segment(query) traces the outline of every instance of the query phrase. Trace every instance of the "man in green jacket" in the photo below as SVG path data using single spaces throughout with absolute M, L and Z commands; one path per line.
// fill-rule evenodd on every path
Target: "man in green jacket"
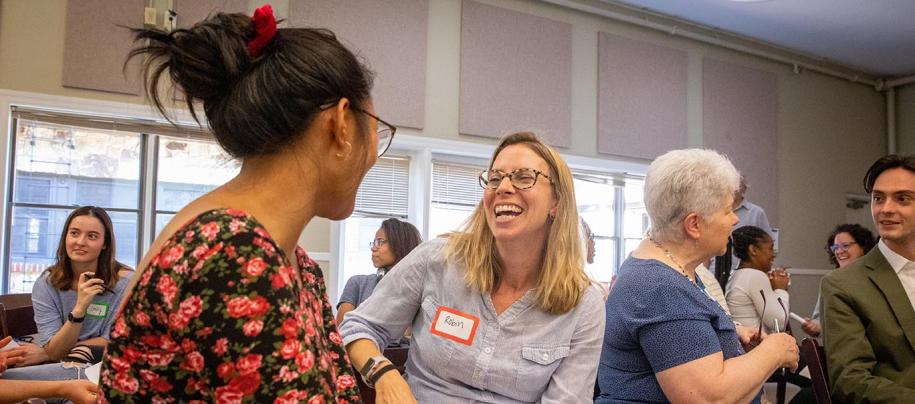
M 824 278 L 821 285 L 823 315 L 823 332 L 828 369 L 834 401 L 845 403 L 888 403 L 915 402 L 915 279 L 915 177 L 915 157 L 889 155 L 880 159 L 871 166 L 865 177 L 865 190 L 872 195 L 871 204 L 873 220 L 881 239 L 877 246 L 861 259 L 847 267 L 835 270 Z

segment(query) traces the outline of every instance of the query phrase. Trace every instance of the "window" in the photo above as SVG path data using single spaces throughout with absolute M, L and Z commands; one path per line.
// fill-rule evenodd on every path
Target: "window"
M 153 239 L 179 210 L 192 201 L 236 176 L 240 169 L 239 162 L 229 157 L 215 142 L 181 138 L 159 136 L 156 169 L 155 232 Z
M 575 191 L 580 217 L 587 222 L 594 236 L 595 246 L 594 263 L 586 265 L 586 270 L 593 279 L 602 282 L 609 282 L 615 274 L 622 262 L 641 241 L 648 228 L 648 221 L 642 197 L 643 180 L 630 178 L 620 175 L 600 174 L 577 172 L 574 176 Z
M 354 214 L 341 223 L 341 243 L 342 261 L 339 267 L 337 297 L 341 293 L 347 280 L 354 275 L 373 274 L 377 271 L 372 264 L 370 242 L 375 238 L 375 234 L 384 220 L 391 217 L 408 220 L 409 188 L 409 167 L 410 161 L 408 157 L 386 156 L 378 159 L 376 163 L 365 176 L 357 192 Z
M 458 230 L 470 216 L 482 198 L 483 190 L 480 186 L 478 179 L 481 172 L 486 169 L 486 164 L 482 162 L 475 164 L 433 160 L 432 169 L 432 190 L 429 215 L 429 227 L 428 238 L 433 238 L 442 234 Z
M 594 175 L 574 174 L 574 180 L 576 199 L 581 219 L 587 222 L 594 236 L 595 248 L 594 262 L 586 265 L 586 270 L 593 279 L 603 282 L 609 282 L 619 265 L 618 243 L 619 245 L 617 209 L 618 190 L 621 184 L 612 177 Z
M 644 183 L 644 179 L 636 179 L 629 178 L 625 179 L 624 198 L 623 225 L 624 246 L 623 257 L 628 256 L 638 245 L 647 233 L 650 228 L 650 221 L 644 203 L 644 197 L 643 193 Z
M 74 206 L 95 205 L 109 210 L 117 239 L 117 259 L 129 265 L 136 265 L 138 252 L 136 238 L 139 217 L 140 159 L 142 152 L 142 136 L 135 133 L 50 123 L 17 118 L 15 128 L 12 189 L 9 264 L 9 292 L 31 292 L 33 282 L 45 268 L 54 263 L 60 236 L 66 218 Z
M 10 164 L 12 179 L 6 230 L 9 241 L 1 293 L 30 293 L 34 282 L 46 268 L 55 262 L 59 241 L 67 216 L 76 206 L 93 205 L 106 209 L 111 217 L 117 248 L 117 260 L 135 267 L 147 241 L 185 204 L 235 175 L 239 168 L 200 128 L 178 127 L 153 121 L 98 117 L 13 107 L 13 134 Z M 158 152 L 152 157 L 147 157 L 146 149 L 151 145 L 158 145 Z M 155 173 L 148 171 L 148 167 L 156 167 Z

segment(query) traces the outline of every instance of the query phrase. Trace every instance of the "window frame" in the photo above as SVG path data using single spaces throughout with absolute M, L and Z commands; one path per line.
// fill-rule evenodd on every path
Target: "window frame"
M 7 142 L 0 142 L 0 177 L 7 179 L 0 192 L 3 213 L 0 217 L 0 225 L 4 230 L 0 232 L 0 256 L 4 260 L 0 267 L 0 295 L 9 294 L 11 285 L 12 225 L 14 208 L 28 208 L 72 210 L 75 206 L 26 202 L 14 202 L 15 152 L 16 132 L 20 113 L 40 115 L 35 120 L 41 122 L 41 114 L 48 116 L 48 123 L 59 123 L 64 119 L 73 119 L 72 125 L 98 129 L 104 121 L 123 122 L 124 130 L 140 136 L 140 162 L 138 184 L 138 199 L 136 208 L 104 208 L 110 212 L 137 214 L 136 258 L 139 262 L 148 250 L 154 236 L 154 223 L 149 213 L 155 214 L 155 167 L 157 163 L 157 140 L 162 135 L 173 137 L 178 136 L 213 141 L 212 137 L 207 135 L 205 123 L 196 124 L 186 111 L 177 111 L 173 117 L 174 125 L 163 119 L 154 111 L 145 105 L 30 93 L 10 90 L 0 90 L 0 109 L 7 113 L 0 113 L 0 127 L 6 128 Z M 52 247 L 56 252 L 56 244 Z

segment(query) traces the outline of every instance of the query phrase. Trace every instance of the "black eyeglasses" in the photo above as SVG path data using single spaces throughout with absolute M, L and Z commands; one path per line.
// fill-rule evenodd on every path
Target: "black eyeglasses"
M 508 173 L 498 170 L 489 170 L 481 172 L 479 179 L 480 186 L 486 189 L 498 189 L 504 178 L 508 177 L 513 187 L 517 189 L 529 189 L 535 185 L 539 176 L 543 176 L 552 184 L 551 177 L 538 170 L 529 168 L 520 168 Z
M 367 115 L 375 119 L 378 123 L 377 135 L 378 139 L 378 147 L 377 156 L 380 157 L 386 152 L 392 143 L 394 135 L 397 129 L 397 127 L 383 120 L 377 116 L 360 108 L 354 107 L 352 109 Z

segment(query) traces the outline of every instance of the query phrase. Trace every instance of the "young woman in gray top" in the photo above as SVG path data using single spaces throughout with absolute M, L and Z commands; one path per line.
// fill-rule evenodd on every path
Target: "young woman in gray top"
M 604 309 L 600 292 L 589 280 L 584 271 L 581 238 L 571 173 L 559 154 L 538 140 L 534 134 L 522 132 L 505 137 L 496 149 L 488 171 L 482 173 L 480 181 L 486 193 L 462 231 L 422 244 L 395 267 L 366 302 L 346 317 L 340 329 L 350 357 L 369 384 L 375 383 L 378 403 L 544 402 L 567 403 L 591 402 L 604 326 Z M 407 381 L 391 368 L 377 348 L 400 336 L 408 325 L 413 327 L 413 339 L 407 364 Z
M 15 350 L 25 351 L 25 359 L 19 366 L 33 365 L 49 361 L 60 361 L 70 354 L 72 359 L 96 363 L 101 358 L 99 354 L 107 343 L 113 317 L 128 283 L 132 269 L 116 260 L 116 246 L 111 219 L 104 209 L 92 206 L 85 206 L 76 209 L 68 216 L 61 235 L 57 253 L 57 262 L 45 271 L 33 286 L 32 300 L 38 332 L 37 344 L 22 344 Z M 4 378 L 24 378 L 33 377 L 47 379 L 57 378 L 58 371 L 32 369 L 10 370 Z

